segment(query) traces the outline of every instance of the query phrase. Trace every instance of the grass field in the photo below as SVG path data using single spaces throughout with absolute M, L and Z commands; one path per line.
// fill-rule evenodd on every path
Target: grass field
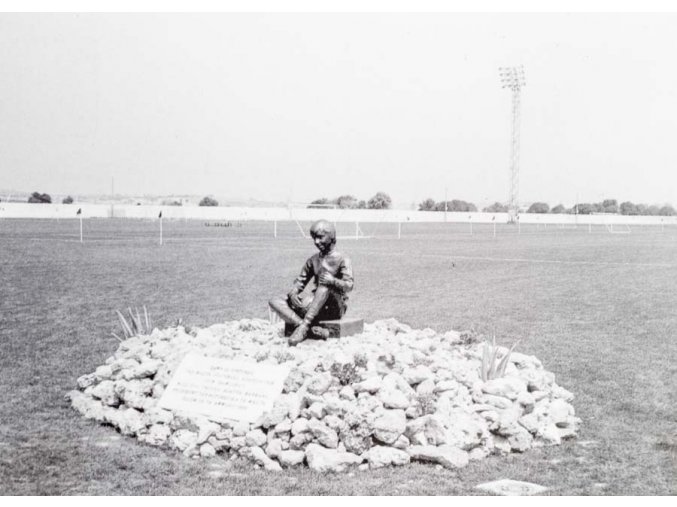
M 272 238 L 272 224 L 248 223 L 232 227 L 207 227 L 201 222 L 164 222 L 164 245 L 160 246 L 158 221 L 86 220 L 84 244 L 80 244 L 77 220 L 1 220 L 0 229 L 0 494 L 157 494 L 221 495 L 226 494 L 382 494 L 475 495 L 477 483 L 503 478 L 532 481 L 550 488 L 546 495 L 675 495 L 677 489 L 677 230 L 645 227 L 628 234 L 609 234 L 601 227 L 592 230 L 522 227 L 521 234 L 508 225 L 500 225 L 495 238 L 491 225 L 475 226 L 472 236 L 463 224 L 405 224 L 399 241 L 392 225 L 363 226 L 365 234 L 376 231 L 386 237 L 363 240 L 340 240 L 338 248 L 354 260 L 356 283 L 348 314 L 370 321 L 392 317 L 416 327 L 440 330 L 474 328 L 508 345 L 520 338 L 519 352 L 536 355 L 557 377 L 557 383 L 576 394 L 573 404 L 583 421 L 579 437 L 560 446 L 476 462 L 457 472 L 421 465 L 343 475 L 320 475 L 304 469 L 269 473 L 219 460 L 199 461 L 147 446 L 79 416 L 63 399 L 79 375 L 90 372 L 117 349 L 115 309 L 146 305 L 158 327 L 170 326 L 180 317 L 189 325 L 206 326 L 222 321 L 267 316 L 266 299 L 285 292 L 313 247 L 293 223 L 279 223 L 278 238 Z

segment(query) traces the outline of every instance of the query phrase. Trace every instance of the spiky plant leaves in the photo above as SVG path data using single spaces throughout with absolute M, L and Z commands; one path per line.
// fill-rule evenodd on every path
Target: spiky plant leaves
M 501 360 L 498 366 L 497 371 L 497 378 L 504 376 L 510 356 L 515 347 L 519 344 L 519 340 L 513 344 L 505 355 Z
M 490 346 L 486 340 L 484 344 L 483 353 L 481 367 L 481 376 L 483 381 L 486 382 L 488 379 L 489 365 L 490 349 L 489 351 Z
M 121 326 L 126 339 L 129 338 L 134 335 L 133 331 L 130 325 L 120 311 L 116 310 Z

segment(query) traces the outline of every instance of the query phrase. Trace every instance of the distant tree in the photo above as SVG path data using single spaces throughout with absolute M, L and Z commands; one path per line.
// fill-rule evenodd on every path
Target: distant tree
M 367 209 L 391 209 L 392 201 L 389 195 L 383 192 L 377 192 L 367 203 Z
M 647 215 L 648 213 L 648 209 L 647 205 L 643 204 L 637 204 L 636 206 L 637 214 L 640 215 Z
M 618 204 L 616 199 L 607 199 L 602 202 L 602 211 L 606 213 L 618 213 L 619 209 Z
M 670 205 L 666 205 L 662 207 L 661 207 L 659 211 L 659 215 L 664 216 L 673 216 L 677 215 L 677 213 L 674 208 Z
M 72 204 L 74 200 L 71 196 L 67 196 L 62 200 L 62 204 Z
M 52 202 L 51 197 L 50 195 L 45 193 L 41 194 L 38 192 L 33 192 L 29 198 L 27 203 L 50 203 Z
M 447 211 L 456 212 L 472 212 L 477 211 L 476 206 L 472 203 L 467 202 L 462 200 L 455 199 L 450 201 L 447 201 L 446 206 Z M 436 204 L 436 211 L 445 211 L 445 201 Z
M 592 204 L 588 203 L 580 203 L 582 204 L 577 204 L 571 209 L 573 209 L 573 213 L 578 214 L 591 214 L 594 210 L 594 208 Z
M 566 213 L 567 210 L 566 209 L 562 204 L 558 204 L 557 206 L 553 207 L 550 211 L 550 213 L 557 214 L 562 214 Z
M 327 204 L 332 204 L 330 203 L 329 199 L 322 197 L 324 198 L 317 199 L 311 202 L 307 207 L 308 208 L 325 208 Z
M 638 214 L 636 205 L 630 201 L 626 201 L 620 204 L 620 211 L 622 215 L 636 215 Z
M 482 210 L 483 212 L 498 213 L 503 213 L 508 212 L 508 206 L 500 203 L 496 202 L 491 205 L 486 207 Z
M 647 207 L 646 214 L 648 215 L 655 216 L 659 216 L 660 214 L 660 207 L 656 205 L 651 205 Z
M 367 209 L 367 204 L 365 200 L 360 200 L 358 203 L 357 208 L 360 209 Z
M 527 213 L 548 213 L 550 209 L 548 204 L 543 202 L 535 202 L 528 208 Z
M 337 206 L 341 209 L 352 209 L 357 208 L 359 203 L 357 199 L 351 195 L 342 195 L 337 198 L 336 201 Z
M 421 211 L 431 211 L 435 210 L 436 203 L 435 202 L 432 198 L 427 198 L 418 205 L 418 210 Z
M 218 201 L 211 197 L 207 196 L 206 196 L 199 202 L 198 206 L 219 206 Z

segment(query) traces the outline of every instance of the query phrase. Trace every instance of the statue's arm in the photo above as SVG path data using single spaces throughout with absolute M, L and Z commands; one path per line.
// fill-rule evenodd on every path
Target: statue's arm
M 292 292 L 298 293 L 302 292 L 308 283 L 314 276 L 314 270 L 312 260 L 310 257 L 306 262 L 302 268 L 300 273 L 294 281 L 293 283 Z
M 354 283 L 354 279 L 351 261 L 347 258 L 344 258 L 341 263 L 336 277 L 334 277 L 332 284 L 333 287 L 340 292 L 345 294 L 353 290 Z

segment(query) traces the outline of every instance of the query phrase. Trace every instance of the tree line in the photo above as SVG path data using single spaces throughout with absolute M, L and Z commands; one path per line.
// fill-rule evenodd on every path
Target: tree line
M 533 202 L 525 213 L 580 214 L 606 213 L 626 215 L 661 216 L 676 216 L 677 212 L 671 205 L 667 204 L 661 206 L 625 201 L 619 204 L 616 199 L 606 199 L 596 203 L 579 203 L 568 209 L 560 203 L 552 208 L 546 202 Z M 378 192 L 368 200 L 359 200 L 351 195 L 342 195 L 334 199 L 322 198 L 312 201 L 307 208 L 326 208 L 331 206 L 342 209 L 389 209 L 393 206 L 391 198 L 386 192 Z M 431 198 L 427 198 L 417 206 L 420 211 L 477 212 L 477 207 L 472 203 L 457 199 L 437 202 Z M 52 203 L 52 197 L 46 193 L 33 192 L 28 199 L 28 203 Z M 496 202 L 482 209 L 483 212 L 500 213 L 508 212 L 508 205 Z M 198 206 L 218 206 L 219 202 L 207 195 L 199 202 Z M 61 200 L 63 204 L 71 204 L 75 201 L 70 195 Z M 182 205 L 179 201 L 169 203 L 165 201 L 164 205 Z
M 390 209 L 392 206 L 392 201 L 390 196 L 384 192 L 378 192 L 368 200 L 359 200 L 355 197 L 351 195 L 343 195 L 333 199 L 324 198 L 316 199 L 309 204 L 306 208 L 323 208 L 334 207 L 342 209 Z
M 655 205 L 637 204 L 627 201 L 618 204 L 617 199 L 606 199 L 596 203 L 579 203 L 568 209 L 560 203 L 552 208 L 545 202 L 533 202 L 525 213 L 580 214 L 607 213 L 613 214 L 630 215 L 675 216 L 677 212 L 672 206 L 667 204 L 662 206 Z M 473 204 L 462 200 L 455 199 L 446 202 L 446 210 L 452 212 L 470 212 L 477 211 L 477 207 Z M 419 211 L 445 211 L 445 201 L 437 202 L 429 197 L 419 204 Z M 483 212 L 501 213 L 508 212 L 508 205 L 496 202 L 483 208 Z

